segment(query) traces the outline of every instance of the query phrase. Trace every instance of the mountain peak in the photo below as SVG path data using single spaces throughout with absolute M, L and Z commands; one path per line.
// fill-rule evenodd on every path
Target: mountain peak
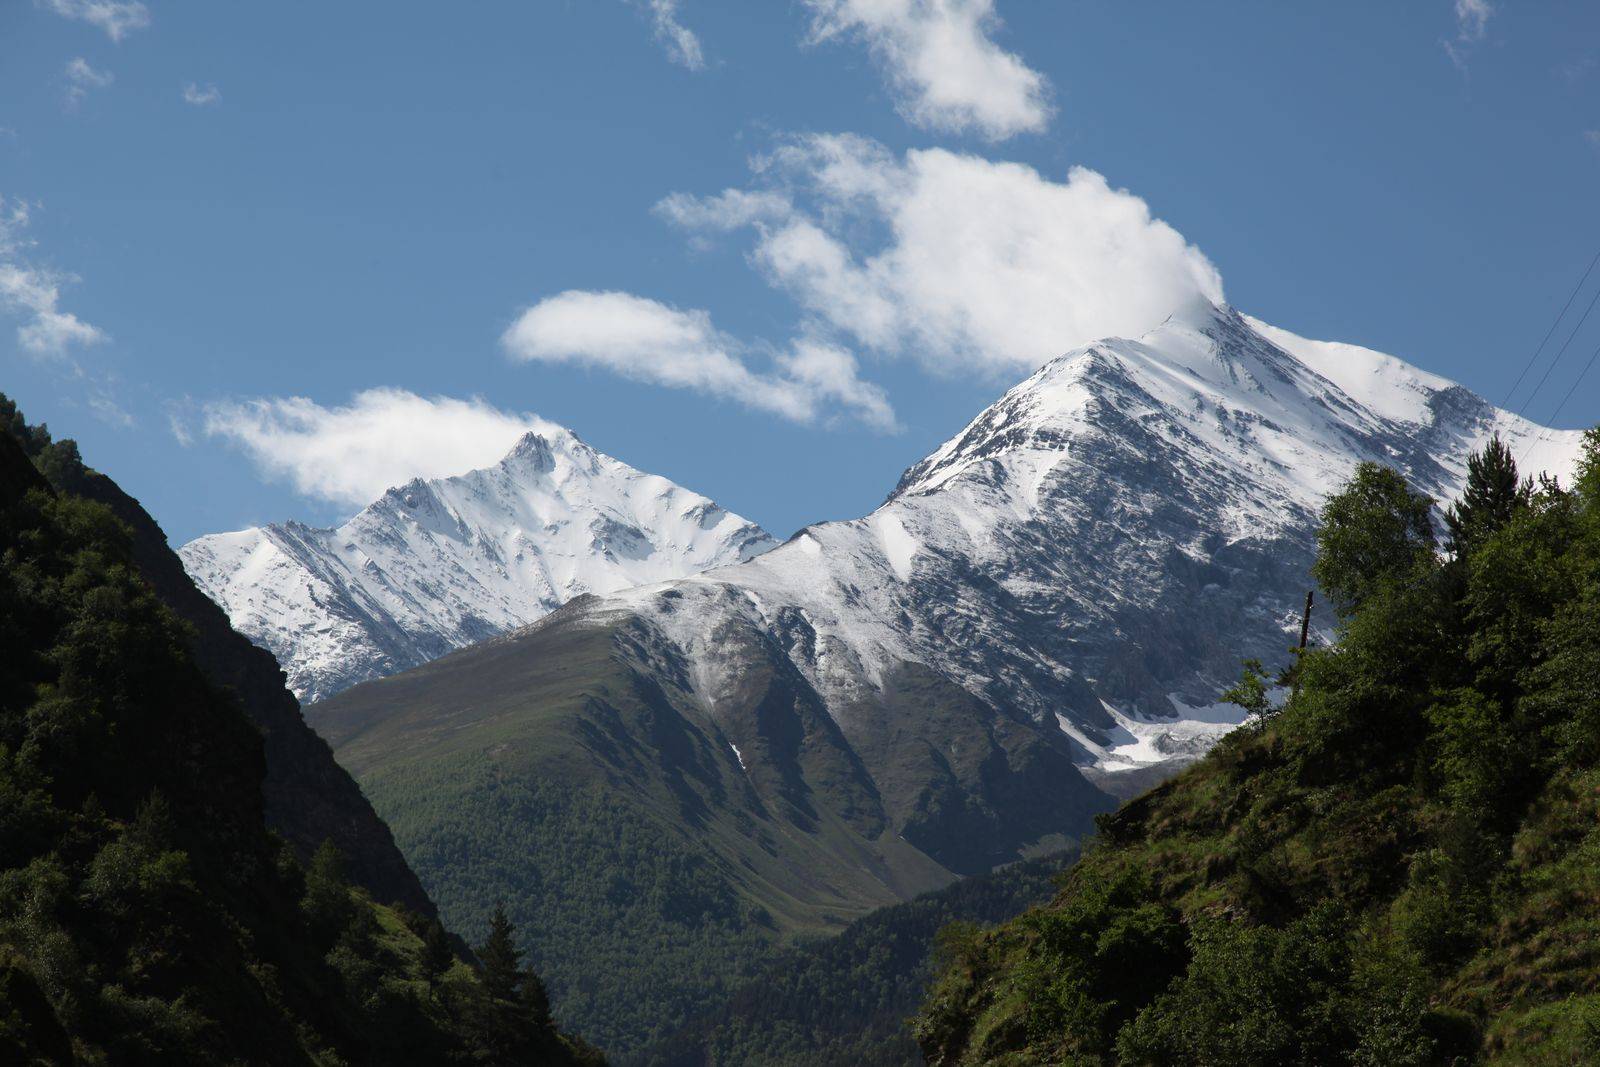
M 277 655 L 302 700 L 320 699 L 357 682 L 414 666 L 452 650 L 536 620 L 577 595 L 615 591 L 745 560 L 774 543 L 764 530 L 706 498 L 596 451 L 567 429 L 543 422 L 523 435 L 497 464 L 457 476 L 414 480 L 392 489 L 340 527 L 322 530 L 294 522 L 199 538 L 179 550 L 186 567 L 200 587 L 227 611 L 236 628 Z
M 535 470 L 547 472 L 554 468 L 554 451 L 551 440 L 554 435 L 542 430 L 530 430 L 522 436 L 500 462 L 502 468 L 519 467 L 526 470 Z
M 1215 302 L 1197 293 L 1174 310 L 1157 330 L 1174 327 L 1195 329 L 1203 332 L 1219 323 L 1229 323 L 1240 319 L 1239 313 L 1228 304 Z
M 1317 512 L 1360 460 L 1396 466 L 1420 490 L 1444 501 L 1460 490 L 1467 456 L 1498 432 L 1537 470 L 1567 476 L 1577 455 L 1578 433 L 1546 430 L 1490 405 L 1462 387 L 1370 349 L 1305 340 L 1218 305 L 1189 308 L 1138 339 L 1109 338 L 1051 359 L 908 472 L 881 508 L 865 520 L 820 524 L 762 559 L 696 580 L 749 591 L 759 616 L 780 629 L 796 616 L 816 630 L 818 687 L 825 697 L 878 685 L 906 660 L 932 667 L 998 706 L 1048 722 L 1055 715 L 1083 758 L 1110 767 L 1152 762 L 1200 750 L 1227 727 L 1226 715 L 1208 709 L 1243 656 L 1279 654 L 1307 586 Z M 661 624 L 707 660 L 694 635 L 716 628 L 691 611 Z M 649 605 L 650 589 L 625 598 L 636 611 Z M 846 662 L 862 677 L 837 677 Z

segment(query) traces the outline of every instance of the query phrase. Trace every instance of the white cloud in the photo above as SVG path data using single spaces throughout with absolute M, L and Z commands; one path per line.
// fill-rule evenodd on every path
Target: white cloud
M 656 37 L 673 61 L 691 71 L 700 71 L 706 68 L 701 44 L 696 34 L 684 26 L 678 19 L 678 0 L 635 0 L 650 16 Z
M 1074 167 L 1061 183 L 1028 167 L 932 148 L 896 157 L 875 142 L 852 136 L 817 136 L 798 140 L 755 162 L 758 188 L 699 199 L 678 194 L 659 203 L 657 213 L 699 235 L 748 227 L 755 234 L 750 261 L 805 308 L 812 335 L 848 338 L 882 356 L 912 358 L 939 372 L 975 372 L 998 378 L 1028 370 L 1069 349 L 1109 335 L 1137 336 L 1196 299 L 1223 301 L 1222 277 L 1209 260 L 1132 193 L 1112 188 L 1097 172 Z
M 64 17 L 86 22 L 101 29 L 115 42 L 119 42 L 129 32 L 147 27 L 150 22 L 149 10 L 144 4 L 135 0 L 36 0 L 36 4 Z
M 202 87 L 194 82 L 190 82 L 182 89 L 182 99 L 189 105 L 200 107 L 218 104 L 221 100 L 221 93 L 215 84 L 208 83 Z
M 59 308 L 61 286 L 76 279 L 30 262 L 26 254 L 34 244 L 22 235 L 30 220 L 26 204 L 8 203 L 0 196 L 0 309 L 23 320 L 16 333 L 19 345 L 30 354 L 62 357 L 70 348 L 98 343 L 107 339 L 102 330 Z
M 493 464 L 503 457 L 525 432 L 550 425 L 533 415 L 504 412 L 479 399 L 430 398 L 394 388 L 375 388 L 358 393 L 348 405 L 329 408 L 303 397 L 271 398 L 211 403 L 202 409 L 201 428 L 205 434 L 229 440 L 245 450 L 267 477 L 287 481 L 302 494 L 350 506 L 365 506 L 389 488 L 413 479 L 455 475 Z M 183 444 L 193 437 L 187 427 L 175 421 L 173 430 Z
M 1444 40 L 1444 47 L 1454 63 L 1464 71 L 1469 57 L 1474 47 L 1486 38 L 1488 21 L 1495 12 L 1490 0 L 1454 0 L 1454 13 L 1457 25 L 1455 38 Z
M 864 41 L 884 71 L 904 118 L 918 126 L 948 132 L 976 132 L 993 141 L 1047 127 L 1051 113 L 1048 81 L 1015 55 L 1000 48 L 990 35 L 1000 26 L 993 0 L 804 0 L 813 15 L 812 41 L 823 41 L 847 35 Z
M 66 101 L 68 107 L 75 108 L 87 95 L 91 90 L 108 87 L 114 82 L 114 75 L 108 71 L 97 71 L 83 57 L 76 57 L 66 65 L 65 74 L 67 80 Z
M 1595 149 L 1600 150 L 1600 129 L 1585 130 L 1583 135 L 1585 140 Z
M 634 380 L 703 392 L 802 423 L 815 422 L 836 405 L 877 429 L 894 429 L 894 415 L 881 389 L 858 378 L 855 358 L 842 348 L 805 337 L 788 350 L 772 355 L 773 373 L 758 373 L 746 363 L 751 348 L 716 328 L 705 310 L 680 310 L 656 301 L 623 292 L 567 291 L 545 299 L 522 312 L 501 340 L 511 357 L 525 361 L 568 362 L 598 367 Z

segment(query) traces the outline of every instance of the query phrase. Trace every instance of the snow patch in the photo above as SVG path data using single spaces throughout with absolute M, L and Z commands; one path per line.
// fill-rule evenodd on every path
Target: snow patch
M 871 521 L 878 534 L 881 547 L 896 576 L 903 582 L 911 580 L 913 559 L 921 547 L 917 540 L 908 533 L 904 525 L 892 510 L 885 508 L 876 513 Z

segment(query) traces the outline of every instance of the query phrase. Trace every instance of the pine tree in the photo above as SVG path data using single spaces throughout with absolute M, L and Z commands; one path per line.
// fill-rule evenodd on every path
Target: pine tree
M 434 918 L 428 921 L 423 936 L 423 947 L 420 959 L 420 964 L 423 976 L 432 988 L 454 963 L 455 958 L 443 926 L 438 919 Z
M 541 979 L 530 969 L 522 972 L 522 1004 L 525 1017 L 537 1027 L 542 1028 L 548 1026 L 551 1020 L 548 993 Z
M 480 976 L 485 990 L 495 1001 L 515 1001 L 523 979 L 523 973 L 520 968 L 521 952 L 516 948 L 514 939 L 515 927 L 506 915 L 503 903 L 498 903 L 491 919 L 488 937 L 477 951 L 481 964 Z
M 1528 506 L 1532 493 L 1532 480 L 1520 480 L 1514 456 L 1497 434 L 1478 452 L 1470 456 L 1468 462 L 1468 478 L 1461 498 L 1446 510 L 1447 550 L 1458 559 L 1510 522 L 1517 512 Z

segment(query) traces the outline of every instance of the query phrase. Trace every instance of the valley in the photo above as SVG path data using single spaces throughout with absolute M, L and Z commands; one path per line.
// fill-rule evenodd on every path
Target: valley
M 1546 432 L 1387 355 L 1300 340 L 1210 304 L 1173 319 L 1140 341 L 1108 340 L 1048 363 L 905 476 L 882 508 L 864 520 L 816 525 L 744 564 L 571 602 L 534 624 L 307 707 L 307 716 L 364 788 L 451 924 L 468 928 L 495 898 L 543 936 L 531 948 L 565 1016 L 619 1055 L 660 1039 L 744 978 L 773 944 L 836 930 L 873 909 L 1022 858 L 1071 846 L 1093 830 L 1095 816 L 1202 755 L 1243 713 L 1217 701 L 1245 657 L 1282 665 L 1299 626 L 1320 503 L 1361 460 L 1390 462 L 1437 499 L 1455 495 L 1471 452 L 1497 433 L 1555 472 L 1570 471 L 1579 435 Z M 642 935 L 653 948 L 646 1003 L 615 962 L 636 953 Z

